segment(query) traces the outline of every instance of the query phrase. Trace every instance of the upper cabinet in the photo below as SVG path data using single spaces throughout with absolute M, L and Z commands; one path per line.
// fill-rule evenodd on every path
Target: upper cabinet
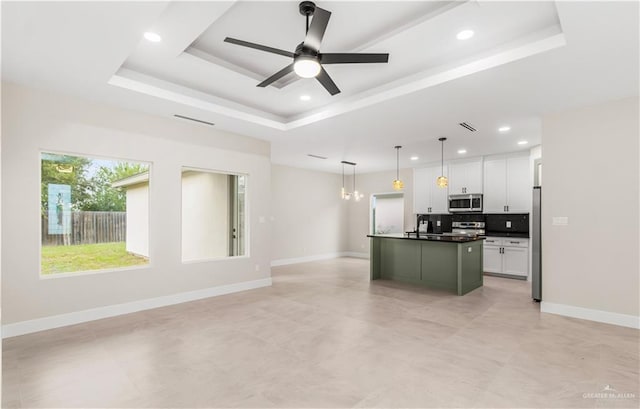
M 448 213 L 448 188 L 441 188 L 436 185 L 436 179 L 440 176 L 442 171 L 441 166 L 433 166 L 433 167 L 414 169 L 414 195 L 413 212 L 417 214 L 440 213 Z M 447 166 L 444 167 L 445 176 L 447 176 Z
M 482 173 L 483 169 L 482 160 L 477 160 L 452 163 L 449 166 L 449 194 L 460 194 L 483 193 L 483 178 Z
M 512 156 L 493 158 L 485 158 L 484 165 L 484 212 L 489 213 L 526 213 L 530 211 L 531 201 L 531 192 L 532 184 L 530 180 L 529 161 L 529 156 L 518 155 Z

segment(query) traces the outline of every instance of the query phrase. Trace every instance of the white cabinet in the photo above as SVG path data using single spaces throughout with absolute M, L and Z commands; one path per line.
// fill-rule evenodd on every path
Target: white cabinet
M 532 189 L 533 185 L 530 172 L 530 160 L 528 156 L 519 156 L 517 157 L 511 157 L 507 158 L 507 212 L 518 213 L 525 213 L 529 212 L 532 204 Z
M 473 161 L 457 162 L 449 164 L 449 194 L 483 193 L 482 160 L 475 160 Z
M 528 249 L 529 239 L 487 237 L 483 246 L 483 268 L 484 272 L 515 276 L 525 278 L 528 276 L 529 267 Z
M 501 247 L 496 246 L 492 245 L 484 245 L 483 250 L 483 258 L 484 272 L 495 273 L 500 273 L 502 270 L 502 258 Z
M 506 201 L 506 161 L 503 159 L 499 159 L 495 160 L 485 160 L 484 165 L 484 181 L 483 204 L 483 211 L 486 213 L 500 213 L 505 211 Z
M 529 161 L 529 156 L 509 156 L 511 157 L 489 158 L 485 159 L 483 176 L 484 182 L 484 212 L 491 213 L 526 213 L 530 211 L 532 182 L 530 182 Z
M 442 169 L 441 166 L 433 166 L 433 167 L 414 169 L 414 196 L 413 211 L 416 214 L 443 213 L 448 213 L 448 188 L 439 188 L 436 184 L 437 177 L 441 176 Z M 444 167 L 445 176 L 447 176 L 447 166 Z
M 503 263 L 503 274 L 507 274 L 527 277 L 528 273 L 528 248 L 511 247 L 505 246 L 503 248 L 503 255 L 502 259 Z

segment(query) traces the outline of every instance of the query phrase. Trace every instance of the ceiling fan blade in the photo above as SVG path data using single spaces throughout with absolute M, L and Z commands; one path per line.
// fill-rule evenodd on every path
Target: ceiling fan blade
M 366 53 L 321 53 L 320 58 L 321 64 L 340 64 L 363 63 L 388 63 L 389 54 L 385 53 L 376 54 Z
M 226 37 L 223 41 L 229 43 L 251 48 L 271 53 L 277 54 L 288 57 L 292 58 L 296 55 L 293 53 L 288 51 L 266 46 L 237 39 Z
M 321 68 L 320 73 L 315 77 L 332 96 L 337 94 L 341 92 L 337 86 L 333 81 L 324 68 Z
M 304 47 L 312 50 L 318 52 L 326 29 L 331 15 L 329 11 L 316 7 L 307 33 L 303 43 Z
M 265 80 L 256 86 L 260 87 L 265 87 L 280 79 L 286 75 L 294 71 L 294 64 L 289 64 L 291 65 L 287 66 L 270 77 Z

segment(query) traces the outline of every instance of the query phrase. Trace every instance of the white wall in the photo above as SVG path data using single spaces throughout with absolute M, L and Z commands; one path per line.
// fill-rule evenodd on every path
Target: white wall
M 542 129 L 542 152 L 544 176 L 542 195 L 542 310 L 577 315 L 583 314 L 587 318 L 637 325 L 640 313 L 639 246 L 639 111 L 638 98 L 631 98 L 545 116 Z M 553 217 L 568 217 L 568 225 L 562 226 L 552 224 Z
M 382 232 L 391 234 L 404 232 L 404 199 L 402 196 L 380 195 L 375 196 L 375 219 L 374 224 L 376 232 Z
M 314 171 L 273 164 L 271 172 L 272 213 L 273 217 L 272 257 L 274 265 L 287 263 L 301 259 L 329 257 L 346 251 L 347 213 L 350 206 L 361 204 L 343 201 L 340 197 L 340 190 L 342 186 L 342 175 Z
M 149 257 L 149 184 L 145 183 L 126 187 L 126 215 L 127 219 L 126 228 L 126 251 L 145 257 Z
M 183 260 L 194 260 L 229 256 L 229 192 L 228 175 L 216 173 L 187 171 L 182 175 L 182 256 Z
M 201 125 L 129 111 L 62 95 L 4 83 L 2 89 L 2 254 L 2 302 L 3 324 L 7 324 L 105 306 L 221 286 L 270 278 L 271 233 L 269 223 L 259 223 L 260 218 L 267 220 L 270 213 L 270 148 L 268 143 Z M 40 150 L 152 162 L 150 193 L 150 266 L 142 268 L 103 273 L 41 279 L 39 275 Z M 250 183 L 249 201 L 250 257 L 208 262 L 182 264 L 180 239 L 181 173 L 183 166 L 248 174 Z
M 396 171 L 386 171 L 366 174 L 357 175 L 356 179 L 357 183 L 357 189 L 365 195 L 362 201 L 355 203 L 349 207 L 348 220 L 348 240 L 347 251 L 351 253 L 358 253 L 364 256 L 368 256 L 369 252 L 369 238 L 365 237 L 370 233 L 370 202 L 372 194 L 387 193 L 394 193 L 392 183 L 396 176 Z M 412 169 L 400 169 L 400 178 L 404 183 L 404 187 L 403 191 L 404 197 L 404 230 L 406 231 L 415 229 L 415 216 L 412 212 L 413 194 L 413 174 Z

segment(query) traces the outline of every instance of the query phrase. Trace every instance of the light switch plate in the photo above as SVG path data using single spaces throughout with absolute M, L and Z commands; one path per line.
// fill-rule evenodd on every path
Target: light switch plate
M 553 217 L 552 220 L 552 225 L 560 226 L 564 226 L 568 225 L 568 217 L 560 216 L 562 217 Z
M 511 221 L 506 221 L 506 228 L 511 228 L 512 226 L 512 225 Z
M 441 225 L 441 221 L 440 220 L 436 221 L 437 228 L 438 227 L 442 226 Z

